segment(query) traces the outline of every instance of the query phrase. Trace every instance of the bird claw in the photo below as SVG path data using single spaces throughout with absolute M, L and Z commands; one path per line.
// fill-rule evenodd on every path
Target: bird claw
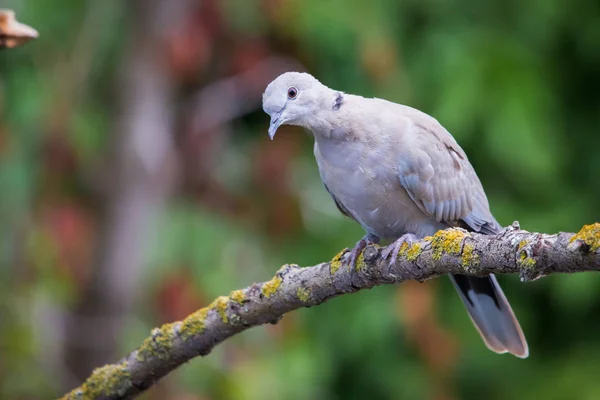
M 378 243 L 376 242 L 378 241 L 366 236 L 360 240 L 356 243 L 355 247 L 351 250 L 348 256 L 343 263 L 344 266 L 349 267 L 356 268 L 358 258 L 364 249 L 369 245 Z
M 417 236 L 411 233 L 406 233 L 394 242 L 389 245 L 383 249 L 382 254 L 382 258 L 386 260 L 390 257 L 389 265 L 390 267 L 395 264 L 399 253 L 402 246 L 405 242 L 409 247 L 418 240 Z

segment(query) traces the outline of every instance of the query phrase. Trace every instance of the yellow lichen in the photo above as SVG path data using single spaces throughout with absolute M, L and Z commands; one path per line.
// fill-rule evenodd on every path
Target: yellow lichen
M 149 357 L 156 357 L 167 360 L 170 356 L 170 350 L 173 345 L 173 340 L 178 336 L 185 340 L 200 334 L 204 331 L 208 314 L 212 310 L 218 313 L 223 323 L 228 323 L 229 319 L 227 313 L 227 309 L 230 298 L 226 296 L 220 296 L 209 305 L 187 316 L 184 321 L 166 324 L 158 328 L 153 329 L 150 337 L 146 338 L 138 350 L 136 357 L 139 360 L 143 360 Z M 244 299 L 243 290 L 232 292 L 236 301 L 241 303 Z
M 304 302 L 305 303 L 310 301 L 311 299 L 311 293 L 310 289 L 301 287 L 297 289 L 297 295 L 300 301 Z
M 123 397 L 132 386 L 126 360 L 119 364 L 112 364 L 97 368 L 93 371 L 91 376 L 78 388 L 65 395 L 61 400 L 74 399 L 92 399 L 104 397 Z
M 331 260 L 330 265 L 330 274 L 335 274 L 341 267 L 341 262 L 343 254 L 345 253 L 347 249 L 341 251 Z
M 366 265 L 364 258 L 364 251 L 362 251 L 358 256 L 356 260 L 355 268 L 357 271 L 361 271 Z
M 220 296 L 209 305 L 191 314 L 183 320 L 179 329 L 179 334 L 183 339 L 187 339 L 191 337 L 202 333 L 205 328 L 206 319 L 211 310 L 215 310 L 219 315 L 223 323 L 229 323 L 227 312 L 228 303 L 230 298 L 226 296 Z M 242 292 L 241 296 L 243 296 L 243 291 L 239 290 L 231 293 L 239 300 L 240 299 L 240 294 L 235 292 Z
M 521 251 L 520 254 L 519 259 L 517 262 L 520 267 L 526 269 L 535 267 L 537 261 L 533 258 L 528 256 L 526 251 Z
M 406 259 L 409 261 L 413 261 L 417 259 L 421 254 L 423 250 L 421 245 L 418 243 L 413 243 L 406 251 Z
M 576 240 L 581 240 L 589 247 L 591 252 L 595 252 L 600 249 L 600 223 L 593 223 L 595 224 L 586 225 L 576 234 L 570 239 L 570 243 Z
M 399 249 L 399 255 L 405 255 L 407 251 L 409 248 L 409 246 L 407 242 L 403 242 Z
M 524 268 L 531 268 L 535 267 L 536 263 L 536 261 L 532 258 L 526 258 L 520 265 Z
M 447 229 L 438 231 L 433 237 L 431 241 L 432 249 L 432 258 L 439 261 L 444 253 L 455 255 L 460 253 L 463 240 L 469 235 L 465 231 L 458 229 Z
M 179 335 L 184 339 L 188 339 L 196 335 L 200 334 L 204 331 L 206 319 L 210 310 L 210 305 L 209 307 L 205 307 L 191 314 L 183 320 L 181 326 L 179 330 Z
M 230 293 L 229 298 L 233 301 L 239 304 L 243 304 L 246 299 L 245 295 L 243 290 L 235 290 Z
M 84 385 L 86 384 L 81 384 L 83 385 L 79 387 L 66 394 L 58 400 L 79 400 L 88 399 L 92 397 L 84 394 Z
M 264 296 L 268 298 L 275 294 L 277 290 L 280 286 L 282 282 L 282 278 L 278 275 L 275 275 L 271 280 L 264 283 L 261 291 L 263 295 Z
M 519 242 L 518 249 L 519 250 L 520 250 L 527 245 L 528 242 L 526 240 L 522 240 Z
M 175 328 L 176 323 L 168 323 L 170 324 L 165 324 L 159 328 L 154 328 L 151 333 L 150 337 L 146 338 L 138 350 L 137 355 L 138 360 L 142 360 L 150 356 L 157 357 L 161 359 L 168 359 L 170 356 L 169 352 L 173 344 L 173 341 L 177 334 Z
M 479 265 L 480 260 L 478 255 L 475 251 L 474 245 L 468 243 L 464 245 L 461 260 L 461 265 L 465 268 L 473 267 Z
M 229 298 L 226 296 L 219 296 L 218 298 L 214 300 L 212 304 L 208 307 L 210 308 L 214 308 L 219 314 L 223 323 L 228 323 L 228 319 L 227 312 L 226 314 Z
M 173 338 L 176 336 L 175 325 L 174 323 L 164 324 L 161 328 L 155 328 L 152 332 L 152 337 L 155 343 L 163 349 L 168 349 L 172 347 Z

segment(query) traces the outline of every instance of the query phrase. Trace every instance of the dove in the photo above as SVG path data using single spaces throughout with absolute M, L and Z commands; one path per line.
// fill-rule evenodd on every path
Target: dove
M 281 124 L 305 127 L 314 137 L 314 154 L 324 186 L 340 212 L 360 224 L 366 233 L 355 245 L 347 259 L 348 265 L 355 265 L 357 258 L 367 245 L 384 241 L 392 243 L 383 250 L 382 256 L 394 264 L 403 243 L 410 244 L 440 230 L 455 227 L 490 235 L 498 234 L 502 228 L 491 213 L 487 197 L 480 181 L 465 153 L 450 133 L 434 118 L 414 108 L 377 98 L 366 98 L 330 89 L 308 73 L 286 72 L 270 82 L 263 95 L 263 109 L 270 117 L 269 135 L 272 140 Z M 528 345 L 518 321 L 494 275 L 479 277 L 451 274 L 450 278 L 464 303 L 471 319 L 489 349 L 497 353 L 510 353 L 521 358 L 528 358 Z

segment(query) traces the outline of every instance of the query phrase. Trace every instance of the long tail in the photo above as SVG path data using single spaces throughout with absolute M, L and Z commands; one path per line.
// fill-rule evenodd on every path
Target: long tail
M 519 324 L 507 300 L 494 275 L 484 278 L 461 275 L 451 275 L 450 277 L 461 298 L 465 304 L 470 317 L 489 349 L 497 353 L 511 353 L 517 357 L 524 358 L 528 357 L 529 352 L 526 340 Z

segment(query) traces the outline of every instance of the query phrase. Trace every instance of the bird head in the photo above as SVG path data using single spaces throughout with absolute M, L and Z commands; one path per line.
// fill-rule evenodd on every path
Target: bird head
M 329 89 L 308 73 L 288 72 L 279 76 L 268 85 L 263 95 L 263 109 L 271 118 L 269 130 L 269 137 L 273 139 L 279 126 L 284 124 L 291 125 L 306 126 L 308 118 L 317 110 L 324 95 Z

